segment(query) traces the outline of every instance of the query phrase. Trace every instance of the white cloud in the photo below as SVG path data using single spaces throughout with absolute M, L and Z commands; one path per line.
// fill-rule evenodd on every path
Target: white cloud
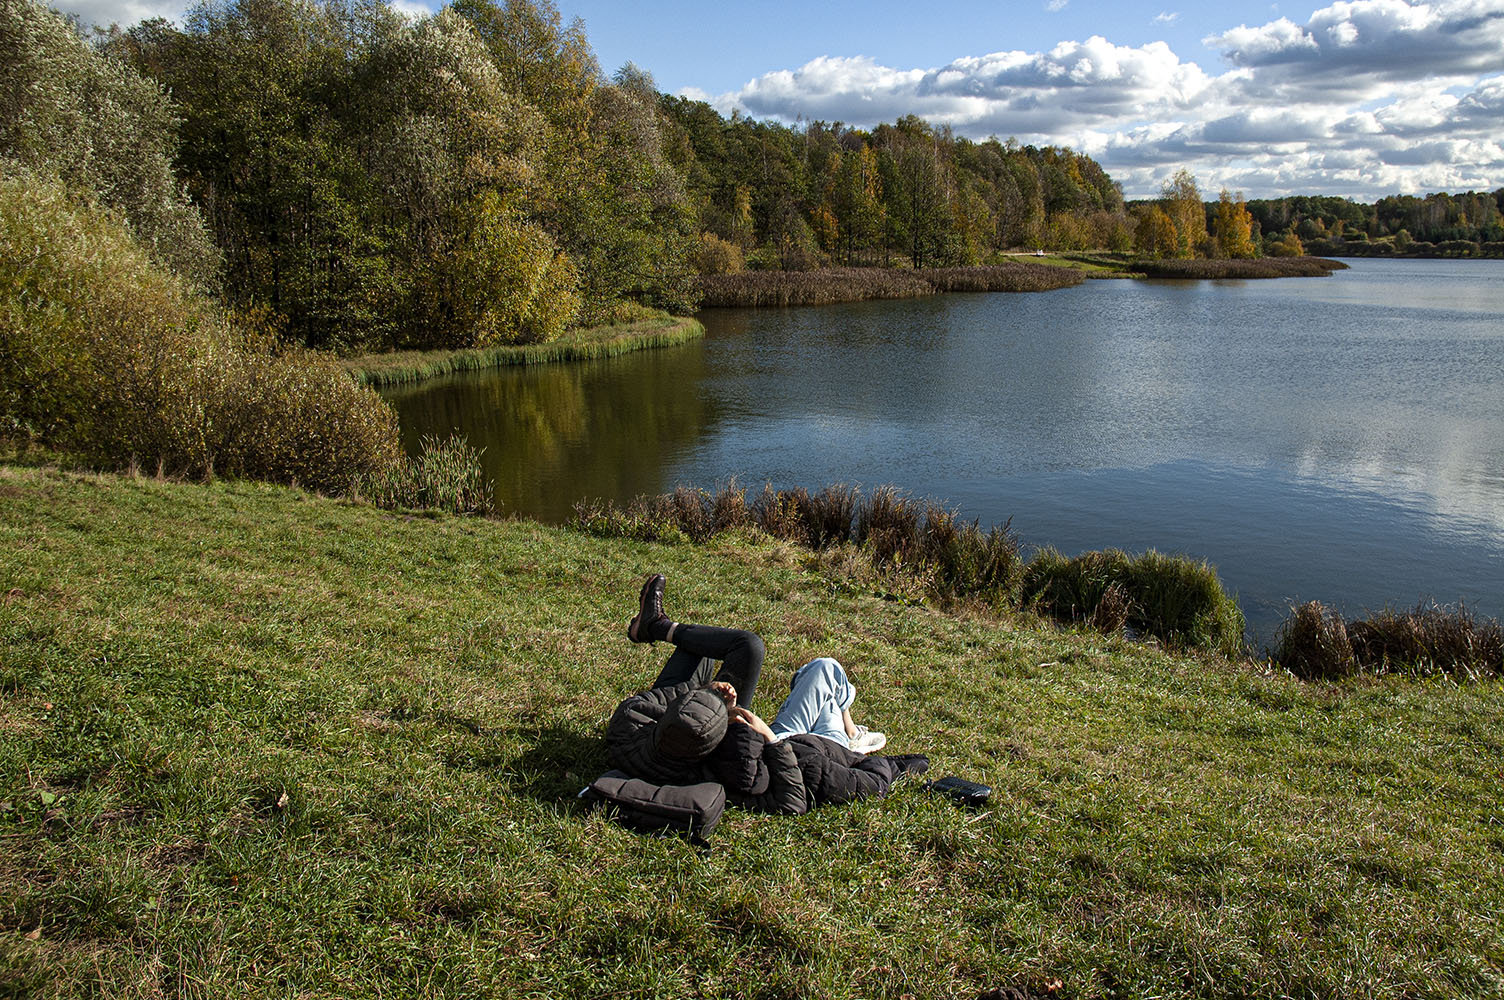
M 1124 47 L 1099 36 L 1060 43 L 1045 52 L 999 51 L 931 68 L 895 68 L 865 57 L 823 57 L 796 69 L 770 73 L 712 101 L 718 108 L 791 121 L 797 116 L 868 125 L 913 113 L 976 138 L 1012 135 L 1025 142 L 1069 144 L 1095 155 L 1131 196 L 1151 195 L 1174 168 L 1189 166 L 1211 191 L 1225 185 L 1256 197 L 1305 192 L 1377 197 L 1391 192 L 1466 186 L 1490 189 L 1504 185 L 1504 161 L 1497 138 L 1504 130 L 1504 0 L 1342 0 L 1315 11 L 1301 24 L 1285 16 L 1255 27 L 1241 25 L 1204 40 L 1228 62 L 1222 73 L 1212 76 L 1162 42 Z M 1169 24 L 1177 15 L 1166 11 L 1155 20 Z
M 56 0 L 49 5 L 63 13 L 77 15 L 84 24 L 92 24 L 105 27 L 115 24 L 125 28 L 144 20 L 160 17 L 175 21 L 180 20 L 189 0 Z
M 1068 4 L 1070 0 L 1048 0 L 1047 5 L 1047 9 L 1051 12 L 1058 12 L 1064 9 Z
M 1171 24 L 1178 20 L 1180 16 L 1180 12 L 1162 11 L 1152 19 L 1154 23 L 1167 24 Z
M 429 5 L 418 0 L 388 0 L 390 7 L 409 18 L 415 20 L 427 17 L 434 12 Z

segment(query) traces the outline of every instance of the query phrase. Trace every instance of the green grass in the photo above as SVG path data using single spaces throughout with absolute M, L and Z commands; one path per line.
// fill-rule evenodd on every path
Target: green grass
M 1044 256 L 1018 255 L 1042 265 L 1064 268 L 1081 272 L 1085 277 L 1097 279 L 1142 278 L 1143 274 L 1130 268 L 1133 258 L 1131 254 L 1108 251 L 1097 251 L 1089 253 L 1069 252 L 1053 252 Z
M 358 382 L 375 387 L 408 383 L 458 372 L 516 365 L 609 358 L 637 350 L 678 345 L 704 336 L 704 327 L 694 319 L 661 313 L 625 322 L 572 330 L 557 340 L 542 344 L 508 345 L 478 349 L 446 351 L 402 351 L 352 356 L 342 363 Z
M 1504 997 L 1504 826 L 1499 797 L 1504 691 L 1498 684 L 1390 676 L 1311 684 L 1247 663 L 1175 656 L 1096 635 L 909 606 L 810 568 L 815 557 L 780 542 L 663 546 L 511 521 L 391 513 L 270 486 L 89 476 L 15 465 L 0 468 L 0 995 L 16 997 L 974 997 L 994 989 L 1014 997 Z M 667 649 L 630 646 L 622 634 L 642 572 L 665 571 L 670 609 L 682 619 L 742 623 L 764 632 L 771 653 L 757 707 L 770 711 L 795 665 L 820 652 L 839 656 L 858 685 L 857 718 L 887 732 L 893 752 L 928 752 L 938 774 L 959 773 L 995 787 L 992 809 L 970 815 L 907 785 L 886 798 L 787 819 L 729 812 L 705 857 L 680 841 L 643 838 L 575 810 L 573 793 L 605 767 L 600 732 L 616 700 L 651 681 Z

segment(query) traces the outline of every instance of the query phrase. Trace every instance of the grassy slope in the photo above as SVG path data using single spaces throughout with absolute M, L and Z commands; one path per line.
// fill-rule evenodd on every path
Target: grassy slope
M 256 485 L 194 486 L 0 467 L 0 994 L 19 996 L 968 996 L 1011 985 L 1037 996 L 1503 996 L 1504 825 L 1498 796 L 1504 687 L 1389 678 L 1318 687 L 1224 663 L 1176 658 L 1119 642 L 919 610 L 819 576 L 782 547 L 673 548 L 600 540 L 531 523 L 402 516 Z M 974 817 L 904 786 L 889 798 L 787 819 L 729 812 L 707 858 L 678 841 L 643 838 L 573 812 L 572 793 L 603 768 L 600 728 L 617 699 L 650 681 L 665 650 L 630 647 L 621 630 L 642 571 L 667 571 L 671 609 L 688 619 L 749 623 L 770 640 L 760 708 L 770 712 L 794 665 L 819 651 L 839 655 L 859 685 L 858 716 L 889 733 L 893 750 L 929 752 L 937 766 L 994 784 L 996 809 Z
M 517 365 L 614 357 L 630 351 L 681 344 L 703 336 L 704 328 L 696 319 L 660 314 L 629 322 L 570 330 L 557 340 L 542 344 L 510 345 L 477 349 L 445 351 L 398 351 L 354 356 L 342 361 L 345 367 L 358 381 L 371 386 L 402 384 L 457 372 Z

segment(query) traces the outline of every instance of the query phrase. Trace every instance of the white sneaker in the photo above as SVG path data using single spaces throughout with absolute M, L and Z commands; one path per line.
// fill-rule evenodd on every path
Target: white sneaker
M 886 735 L 880 732 L 870 731 L 866 726 L 857 725 L 857 735 L 849 740 L 850 748 L 853 752 L 864 754 L 871 754 L 883 748 L 887 741 Z

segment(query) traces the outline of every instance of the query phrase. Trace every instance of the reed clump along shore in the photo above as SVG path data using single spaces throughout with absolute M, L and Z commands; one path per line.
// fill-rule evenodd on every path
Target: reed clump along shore
M 947 612 L 834 571 L 845 546 L 817 552 L 760 533 L 718 534 L 702 545 L 652 543 L 512 520 L 392 512 L 275 485 L 73 473 L 10 458 L 0 471 L 0 983 L 8 995 L 54 1000 L 141 995 L 631 996 L 784 998 L 1019 997 L 1504 997 L 1496 962 L 1504 887 L 1496 803 L 1504 685 L 1439 677 L 1361 676 L 1311 682 L 1243 660 L 1175 651 L 966 604 Z M 800 662 L 835 654 L 857 684 L 859 718 L 887 732 L 892 750 L 928 754 L 936 774 L 959 774 L 994 787 L 989 809 L 968 813 L 908 782 L 881 798 L 788 818 L 728 811 L 706 854 L 679 840 L 640 837 L 580 808 L 575 793 L 607 767 L 601 731 L 620 698 L 651 683 L 668 650 L 629 644 L 623 631 L 644 571 L 665 572 L 676 618 L 752 627 L 768 642 L 758 712 L 771 711 Z M 833 495 L 819 517 L 796 519 L 818 538 L 845 523 L 845 499 Z
M 486 348 L 426 351 L 399 351 L 357 355 L 342 360 L 343 367 L 361 384 L 377 387 L 405 384 L 450 374 L 519 365 L 604 359 L 637 350 L 676 346 L 704 337 L 704 327 L 691 317 L 673 316 L 662 311 L 638 307 L 622 322 L 567 331 L 559 339 L 543 343 L 502 345 Z
M 1425 603 L 1410 611 L 1389 609 L 1363 617 L 1347 619 L 1315 600 L 1294 608 L 1282 629 L 1273 657 L 1298 677 L 1328 679 L 1368 673 L 1442 674 L 1467 678 L 1504 676 L 1504 626 L 1493 620 L 1480 620 L 1463 605 L 1451 608 Z
M 1130 269 L 1151 278 L 1192 279 L 1254 279 L 1328 276 L 1334 271 L 1348 269 L 1348 265 L 1339 261 L 1316 257 L 1266 257 L 1255 259 L 1137 259 L 1130 264 Z
M 978 600 L 992 607 L 1034 611 L 1059 621 L 1116 633 L 1128 628 L 1179 648 L 1214 650 L 1228 656 L 1237 655 L 1243 644 L 1244 618 L 1234 598 L 1225 592 L 1213 568 L 1204 562 L 1150 551 L 1134 557 L 1115 550 L 1067 558 L 1047 547 L 1026 563 L 1007 524 L 986 529 L 939 503 L 912 498 L 890 486 L 878 487 L 865 498 L 853 487 L 835 484 L 813 493 L 803 488 L 775 490 L 769 484 L 750 502 L 744 489 L 733 482 L 714 491 L 681 487 L 669 494 L 639 497 L 625 506 L 596 502 L 577 505 L 576 526 L 598 536 L 702 543 L 723 535 L 757 532 L 822 553 L 843 552 L 832 564 L 937 598 L 943 605 Z
M 755 307 L 816 305 L 868 300 L 912 298 L 953 291 L 988 292 L 1039 292 L 1074 286 L 1084 279 L 1067 269 L 1028 262 L 1012 261 L 988 266 L 909 269 L 868 267 L 845 267 L 806 271 L 748 271 L 700 277 L 701 307 Z

